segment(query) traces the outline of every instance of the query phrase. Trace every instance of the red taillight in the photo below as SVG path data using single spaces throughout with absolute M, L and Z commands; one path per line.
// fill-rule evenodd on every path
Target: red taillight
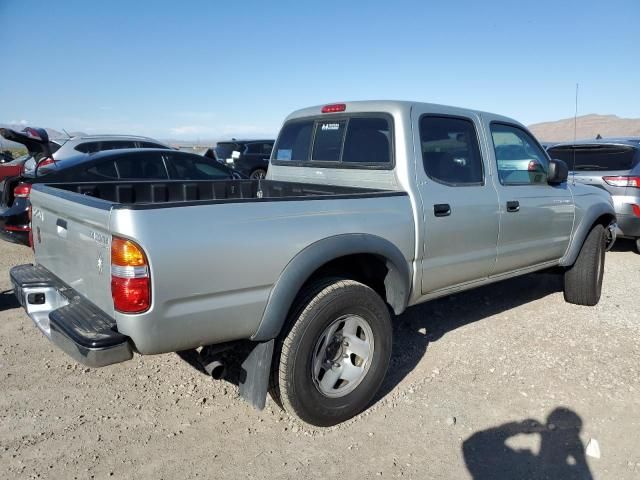
M 342 112 L 346 110 L 346 104 L 329 104 L 331 105 L 327 105 L 323 106 L 321 112 L 324 113 L 331 113 Z
M 150 305 L 150 285 L 149 278 L 123 278 L 112 275 L 111 286 L 113 300 L 115 309 L 124 313 L 140 313 L 146 311 Z
M 55 163 L 55 161 L 52 157 L 48 157 L 38 162 L 38 168 L 40 168 Z
M 30 192 L 31 188 L 31 184 L 23 183 L 19 183 L 14 189 L 14 197 L 17 198 L 25 198 L 29 197 Z
M 635 216 L 640 217 L 640 205 L 634 204 L 630 204 L 632 205 L 632 209 Z
M 606 183 L 612 186 L 623 187 L 629 187 L 640 188 L 640 177 L 636 176 L 607 176 L 602 178 Z
M 114 306 L 117 311 L 124 313 L 141 313 L 149 309 L 151 298 L 150 278 L 148 264 L 143 250 L 133 241 L 113 236 L 111 247 L 111 287 Z

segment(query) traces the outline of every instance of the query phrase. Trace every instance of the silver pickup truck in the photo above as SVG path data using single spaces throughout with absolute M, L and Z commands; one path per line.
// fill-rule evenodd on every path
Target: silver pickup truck
M 314 425 L 333 425 L 351 417 L 367 406 L 383 381 L 391 357 L 392 317 L 421 302 L 538 270 L 561 267 L 566 301 L 591 306 L 600 300 L 606 246 L 614 241 L 615 211 L 606 191 L 568 182 L 566 164 L 550 159 L 527 129 L 514 120 L 489 113 L 425 103 L 366 100 L 297 110 L 286 119 L 274 148 L 266 180 L 190 181 L 127 181 L 34 185 L 31 195 L 33 240 L 36 264 L 14 267 L 10 273 L 18 300 L 45 335 L 76 360 L 92 367 L 127 361 L 136 353 L 145 355 L 196 349 L 210 374 L 222 376 L 227 358 L 238 357 L 240 394 L 257 407 L 264 407 L 268 390 L 288 412 Z

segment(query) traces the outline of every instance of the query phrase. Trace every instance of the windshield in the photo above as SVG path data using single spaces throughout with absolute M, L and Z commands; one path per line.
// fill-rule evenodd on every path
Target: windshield
M 593 145 L 595 146 L 558 147 L 549 149 L 549 154 L 551 158 L 563 160 L 568 166 L 570 170 L 581 171 L 612 171 L 629 170 L 633 168 L 637 162 L 636 153 L 636 149 L 630 146 L 618 145 Z

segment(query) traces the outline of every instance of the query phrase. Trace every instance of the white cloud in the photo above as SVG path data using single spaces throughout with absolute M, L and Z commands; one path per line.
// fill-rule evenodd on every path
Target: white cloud
M 9 124 L 14 125 L 26 126 L 30 123 L 28 120 L 24 120 L 24 119 L 22 120 L 11 120 L 9 123 Z

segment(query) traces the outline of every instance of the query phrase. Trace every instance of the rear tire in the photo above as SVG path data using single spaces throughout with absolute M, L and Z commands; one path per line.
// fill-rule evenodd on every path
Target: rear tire
M 566 270 L 564 276 L 564 297 L 567 302 L 579 305 L 590 306 L 596 305 L 599 301 L 601 294 L 605 261 L 605 246 L 606 240 L 604 227 L 601 225 L 597 225 L 592 228 L 584 242 L 577 259 L 573 266 Z
M 289 330 L 277 347 L 272 374 L 272 394 L 278 403 L 289 413 L 303 421 L 316 426 L 332 426 L 351 418 L 367 407 L 383 382 L 390 361 L 392 342 L 392 327 L 388 308 L 380 296 L 369 287 L 356 281 L 331 278 L 312 284 L 303 292 L 290 317 Z
M 640 238 L 637 238 L 635 242 L 636 244 L 636 249 L 637 253 L 640 253 Z

